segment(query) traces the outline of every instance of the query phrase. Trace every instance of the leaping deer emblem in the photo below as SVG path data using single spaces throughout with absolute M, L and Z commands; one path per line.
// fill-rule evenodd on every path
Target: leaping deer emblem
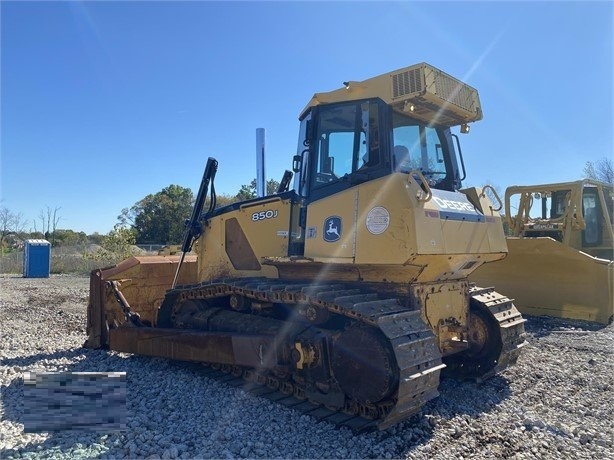
M 340 236 L 338 232 L 338 227 L 334 227 L 333 225 L 333 221 L 331 220 L 330 219 L 328 228 L 326 231 L 327 234 L 336 235 L 338 239 Z
M 324 223 L 323 234 L 323 239 L 327 242 L 334 242 L 339 240 L 342 232 L 342 222 L 340 217 L 336 216 L 333 216 L 326 219 Z

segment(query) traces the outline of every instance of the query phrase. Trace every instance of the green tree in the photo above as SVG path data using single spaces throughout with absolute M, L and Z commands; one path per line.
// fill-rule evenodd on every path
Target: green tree
M 185 222 L 190 217 L 193 205 L 194 198 L 192 190 L 178 185 L 171 185 L 158 192 L 147 196 L 128 209 L 124 209 L 118 218 L 120 228 L 129 225 L 136 231 L 136 244 L 181 244 L 184 232 Z
M 118 255 L 121 259 L 125 259 L 131 255 L 132 245 L 134 245 L 136 241 L 136 232 L 133 228 L 123 227 L 118 224 L 116 224 L 113 229 L 106 235 L 102 239 L 102 248 L 112 254 Z
M 236 195 L 218 194 L 217 195 L 216 208 L 219 208 L 236 202 L 241 200 L 238 200 Z M 209 203 L 209 199 L 207 199 L 205 207 L 205 209 L 208 209 Z
M 253 189 L 250 183 L 250 185 L 243 184 L 245 185 L 242 185 L 239 191 L 236 196 L 237 201 L 244 201 L 255 198 L 256 196 L 256 189 L 254 185 Z
M 68 229 L 58 229 L 54 231 L 55 243 L 56 246 L 80 246 L 85 245 L 89 242 L 85 233 L 86 232 L 76 232 L 72 230 Z
M 610 158 L 605 157 L 595 163 L 589 161 L 585 163 L 584 173 L 586 177 L 592 179 L 611 184 L 614 184 L 614 166 Z
M 100 243 L 101 248 L 91 254 L 85 254 L 84 259 L 89 260 L 120 261 L 130 257 L 136 240 L 136 230 L 118 223 L 114 227 L 108 234 L 101 236 Z
M 87 239 L 89 243 L 101 245 L 104 237 L 105 236 L 97 232 L 92 233 L 94 234 L 87 235 Z
M 257 194 L 257 190 L 256 179 L 253 179 L 250 184 L 246 184 L 242 185 L 239 191 L 236 196 L 237 201 L 243 201 L 251 199 L 256 198 Z M 276 193 L 279 186 L 279 182 L 273 179 L 269 179 L 266 184 L 266 194 L 271 195 Z
M 21 213 L 15 213 L 4 207 L 0 207 L 0 256 L 3 252 L 5 243 L 9 236 L 23 232 L 25 226 L 25 222 L 22 217 Z

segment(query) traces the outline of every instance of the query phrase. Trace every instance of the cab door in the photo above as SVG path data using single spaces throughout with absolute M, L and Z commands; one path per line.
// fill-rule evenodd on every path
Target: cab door
M 355 255 L 356 234 L 355 209 L 358 191 L 354 189 L 349 189 L 338 193 L 309 204 L 307 211 L 307 215 L 305 231 L 305 256 L 318 259 L 320 258 L 333 259 L 338 262 L 352 262 Z
M 603 240 L 602 229 L 603 214 L 601 209 L 600 202 L 597 190 L 593 188 L 584 188 L 582 199 L 582 205 L 583 219 L 585 223 L 585 228 L 582 232 L 582 246 L 587 247 L 600 246 Z
M 352 262 L 356 253 L 356 226 L 358 199 L 358 185 L 377 176 L 386 174 L 385 167 L 380 154 L 379 119 L 379 103 L 375 101 L 355 101 L 343 103 L 326 105 L 314 109 L 314 124 L 309 141 L 308 154 L 309 158 L 308 173 L 307 204 L 305 223 L 305 257 L 334 259 L 338 262 Z

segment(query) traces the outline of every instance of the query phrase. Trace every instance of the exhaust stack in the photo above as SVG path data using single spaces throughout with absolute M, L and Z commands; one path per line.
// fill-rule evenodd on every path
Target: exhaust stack
M 264 197 L 266 193 L 265 160 L 265 128 L 256 128 L 256 154 L 257 170 L 256 187 L 257 197 Z

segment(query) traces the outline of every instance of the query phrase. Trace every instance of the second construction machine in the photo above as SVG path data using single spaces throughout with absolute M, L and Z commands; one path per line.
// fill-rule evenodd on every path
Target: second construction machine
M 293 159 L 294 189 L 289 191 L 289 172 L 276 194 L 216 208 L 213 182 L 218 162 L 209 158 L 182 249 L 184 255 L 192 249 L 198 256 L 135 258 L 92 273 L 88 323 L 88 346 L 210 364 L 227 382 L 247 381 L 258 393 L 317 417 L 358 429 L 387 428 L 415 414 L 429 400 L 436 396 L 442 370 L 457 378 L 486 379 L 517 361 L 524 338 L 524 321 L 511 300 L 490 288 L 478 288 L 468 283 L 468 275 L 485 263 L 504 258 L 507 248 L 500 217 L 482 189 L 460 189 L 465 173 L 458 139 L 450 127 L 468 132 L 468 124 L 483 118 L 477 90 L 427 64 L 419 64 L 359 82 L 349 81 L 339 90 L 315 94 L 301 114 L 298 150 Z M 211 188 L 208 210 L 203 209 Z
M 508 187 L 505 194 L 505 213 L 511 235 L 507 240 L 509 255 L 502 261 L 485 265 L 470 275 L 470 280 L 479 283 L 493 283 L 515 299 L 516 304 L 522 313 L 585 320 L 607 324 L 612 322 L 614 313 L 614 189 L 612 185 L 588 179 L 572 182 Z M 517 201 L 517 212 L 512 212 L 512 201 Z

